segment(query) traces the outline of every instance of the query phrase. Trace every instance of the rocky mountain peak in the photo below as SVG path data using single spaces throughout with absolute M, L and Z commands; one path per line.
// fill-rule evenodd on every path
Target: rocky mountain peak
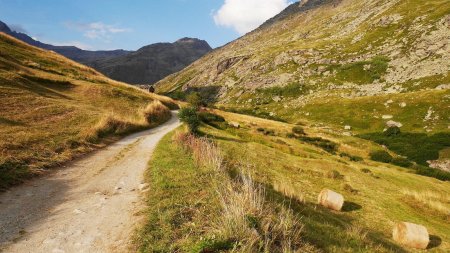
M 11 33 L 12 32 L 10 28 L 4 23 L 0 21 L 0 32 L 9 33 Z

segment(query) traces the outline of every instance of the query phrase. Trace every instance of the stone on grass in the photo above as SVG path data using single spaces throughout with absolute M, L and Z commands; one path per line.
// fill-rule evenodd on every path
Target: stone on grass
M 393 230 L 393 239 L 397 242 L 403 245 L 411 248 L 422 249 L 426 249 L 430 241 L 428 231 L 424 226 L 406 222 L 401 222 L 396 224 Z
M 391 120 L 387 122 L 386 121 L 386 125 L 388 128 L 395 127 L 399 127 L 399 128 L 403 126 L 403 124 L 402 123 Z
M 323 206 L 330 209 L 337 211 L 341 211 L 342 208 L 344 203 L 344 197 L 340 194 L 335 192 L 328 189 L 323 189 L 320 193 L 318 199 L 318 203 Z
M 229 125 L 235 128 L 240 128 L 240 124 L 236 122 L 229 122 Z

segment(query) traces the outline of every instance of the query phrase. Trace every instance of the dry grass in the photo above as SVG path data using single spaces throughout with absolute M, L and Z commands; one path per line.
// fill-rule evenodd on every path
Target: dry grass
M 295 252 L 300 249 L 307 250 L 312 250 L 312 248 L 302 244 L 301 237 L 303 226 L 290 209 L 283 206 L 276 206 L 266 201 L 266 194 L 264 188 L 260 185 L 254 182 L 249 173 L 246 173 L 241 169 L 237 178 L 230 178 L 221 153 L 215 144 L 206 138 L 198 138 L 189 134 L 179 132 L 174 135 L 173 140 L 186 149 L 192 152 L 195 162 L 200 166 L 206 166 L 211 168 L 215 171 L 213 180 L 216 182 L 216 191 L 219 197 L 222 208 L 222 213 L 215 219 L 213 234 L 224 241 L 233 243 L 233 252 Z
M 43 173 L 47 169 L 67 161 L 117 139 L 124 134 L 154 126 L 166 120 L 170 112 L 163 104 L 174 106 L 173 100 L 145 92 L 129 85 L 111 80 L 90 68 L 74 62 L 55 53 L 30 46 L 4 34 L 0 34 L 0 109 L 0 189 L 19 183 L 25 178 Z M 160 98 L 164 103 L 154 102 Z
M 416 206 L 432 210 L 440 214 L 445 216 L 450 220 L 450 196 L 442 193 L 429 191 L 422 191 L 422 192 L 404 189 L 402 192 L 407 202 L 415 206 Z
M 151 125 L 158 124 L 159 124 L 166 121 L 171 118 L 171 113 L 168 107 L 164 105 L 161 101 L 155 100 L 148 104 L 143 111 L 143 115 L 147 123 Z

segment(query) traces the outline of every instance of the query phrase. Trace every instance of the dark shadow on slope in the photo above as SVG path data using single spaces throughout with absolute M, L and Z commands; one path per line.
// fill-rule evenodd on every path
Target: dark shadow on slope
M 72 83 L 64 81 L 60 81 L 44 79 L 37 77 L 25 76 L 18 80 L 10 86 L 23 89 L 34 93 L 41 96 L 49 98 L 54 98 L 71 99 L 71 98 L 61 93 L 71 89 L 75 86 Z

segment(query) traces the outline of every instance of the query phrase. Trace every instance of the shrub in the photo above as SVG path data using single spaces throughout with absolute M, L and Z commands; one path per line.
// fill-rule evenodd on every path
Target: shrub
M 286 137 L 291 139 L 296 138 L 295 134 L 291 133 L 287 133 L 286 136 Z
M 193 92 L 186 96 L 186 101 L 191 104 L 191 105 L 195 107 L 199 107 L 203 105 L 203 102 L 201 97 L 199 93 L 195 92 Z
M 186 123 L 188 127 L 190 132 L 193 134 L 198 134 L 198 129 L 200 125 L 201 122 L 199 116 L 195 107 L 187 107 L 189 108 L 184 108 L 179 111 L 179 117 L 182 122 Z
M 257 131 L 260 132 L 265 132 L 265 129 L 260 127 L 261 128 L 257 128 Z
M 400 134 L 401 132 L 400 128 L 396 126 L 391 126 L 393 127 L 389 127 L 384 133 L 384 135 L 389 136 L 395 136 Z
M 422 175 L 424 176 L 433 177 L 440 180 L 445 181 L 450 181 L 450 173 L 448 172 L 437 169 L 431 168 L 425 166 L 419 165 L 414 165 L 412 168 L 415 170 L 416 174 Z
M 358 190 L 354 189 L 351 185 L 346 183 L 345 185 L 344 183 L 344 190 L 348 191 L 348 192 L 356 194 L 357 192 L 358 194 Z
M 370 158 L 374 161 L 386 163 L 390 163 L 393 159 L 393 158 L 387 151 L 381 150 L 377 150 L 379 151 L 374 151 L 370 153 Z
M 412 162 L 405 158 L 401 157 L 397 157 L 392 159 L 391 163 L 398 166 L 407 168 L 412 166 L 413 164 Z
M 362 171 L 361 172 L 368 174 L 371 174 L 372 172 L 370 169 L 364 168 L 360 170 Z
M 357 156 L 346 153 L 341 153 L 340 156 L 343 157 L 348 157 L 350 160 L 351 161 L 357 162 L 365 160 L 361 157 Z
M 330 153 L 334 153 L 337 151 L 338 145 L 338 144 L 329 140 L 318 137 L 309 137 L 303 136 L 299 138 L 300 140 L 305 142 L 316 146 L 321 148 Z
M 300 135 L 305 135 L 305 132 L 303 128 L 299 126 L 295 126 L 292 128 L 292 132 L 295 134 Z
M 327 177 L 333 179 L 342 179 L 345 177 L 337 171 L 336 170 L 332 170 L 327 172 Z
M 169 108 L 164 105 L 159 101 L 155 100 L 149 104 L 144 110 L 143 112 L 145 120 L 150 124 L 159 124 L 166 121 L 171 118 L 171 113 L 169 109 Z

